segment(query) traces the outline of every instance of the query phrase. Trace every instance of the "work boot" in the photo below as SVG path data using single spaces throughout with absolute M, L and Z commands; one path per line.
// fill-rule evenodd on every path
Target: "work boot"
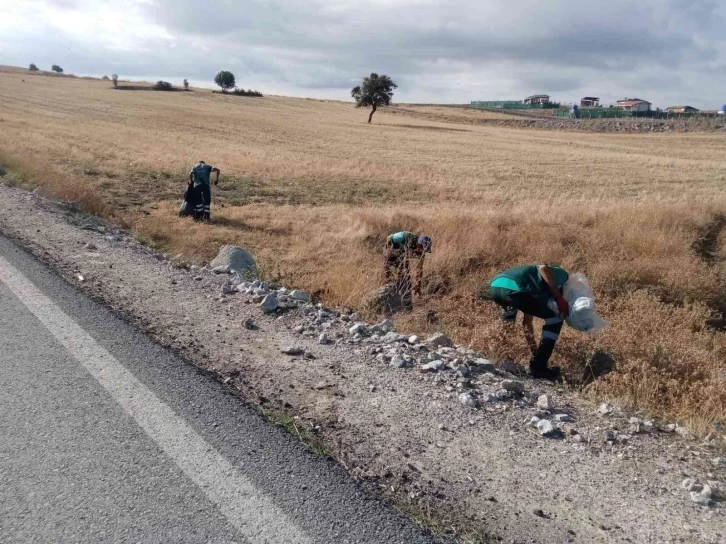
M 532 378 L 539 379 L 543 379 L 554 382 L 562 382 L 562 373 L 560 367 L 548 367 L 546 366 L 542 367 L 534 366 L 530 365 L 529 373 Z

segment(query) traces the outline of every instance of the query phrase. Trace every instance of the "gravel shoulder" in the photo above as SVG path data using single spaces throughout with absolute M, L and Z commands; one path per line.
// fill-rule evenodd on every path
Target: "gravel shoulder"
M 7 204 L 0 221 L 0 231 L 22 244 L 81 290 L 102 301 L 164 345 L 172 348 L 275 417 L 289 416 L 290 428 L 322 444 L 354 477 L 452 540 L 486 542 L 482 535 L 517 543 L 726 542 L 726 523 L 718 489 L 726 479 L 726 466 L 715 466 L 716 443 L 699 441 L 660 422 L 647 422 L 613 408 L 591 404 L 576 393 L 539 381 L 513 376 L 498 367 L 493 369 L 464 348 L 434 349 L 396 340 L 389 344 L 379 337 L 350 335 L 351 316 L 308 305 L 266 315 L 247 293 L 223 294 L 222 287 L 230 278 L 207 270 L 184 267 L 137 243 L 127 234 L 72 208 L 0 183 L 0 195 Z M 714 494 L 708 504 L 695 503 L 690 493 L 709 481 Z M 420 358 L 437 358 L 445 363 L 442 371 L 422 372 Z M 388 360 L 393 350 L 414 368 L 393 368 Z M 553 432 L 542 436 L 546 426 L 528 423 L 536 416 L 553 423 Z M 508 383 L 505 379 L 523 383 L 524 395 Z M 322 331 L 333 341 L 324 345 L 318 341 Z M 567 414 L 572 422 L 557 422 L 557 414 Z M 686 478 L 699 481 L 684 489 Z M 483 537 L 474 541 L 474 530 Z

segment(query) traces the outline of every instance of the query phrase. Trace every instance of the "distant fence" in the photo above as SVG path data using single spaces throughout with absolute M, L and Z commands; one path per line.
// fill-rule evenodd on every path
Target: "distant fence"
M 472 101 L 469 106 L 473 108 L 490 109 L 511 109 L 515 110 L 520 109 L 524 110 L 529 109 L 551 109 L 560 107 L 559 103 L 526 104 L 521 101 Z
M 700 112 L 690 113 L 674 113 L 663 111 L 655 111 L 637 112 L 629 111 L 618 108 L 581 108 L 574 112 L 568 109 L 559 109 L 554 111 L 554 115 L 560 117 L 583 119 L 612 118 L 634 118 L 667 119 L 710 118 L 714 118 L 717 114 Z
M 568 109 L 559 109 L 554 112 L 554 116 L 562 117 L 584 119 L 611 118 L 629 118 L 633 117 L 635 112 L 612 108 L 586 108 L 588 109 L 581 108 L 574 112 Z

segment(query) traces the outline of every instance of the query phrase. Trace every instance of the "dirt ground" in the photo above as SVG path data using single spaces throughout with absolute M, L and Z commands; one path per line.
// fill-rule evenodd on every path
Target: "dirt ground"
M 74 207 L 59 205 L 17 188 L 0 185 L 0 195 L 7 207 L 0 219 L 0 230 L 22 244 L 66 278 L 202 368 L 214 372 L 226 386 L 282 424 L 343 464 L 350 474 L 449 541 L 472 542 L 502 541 L 515 543 L 726 542 L 726 522 L 720 502 L 698 507 L 680 483 L 688 476 L 704 480 L 726 480 L 726 469 L 712 466 L 721 439 L 707 443 L 656 430 L 630 435 L 629 440 L 606 441 L 606 431 L 628 433 L 628 413 L 605 415 L 573 391 L 524 378 L 526 397 L 470 408 L 462 405 L 450 380 L 408 369 L 394 369 L 377 361 L 366 344 L 351 344 L 346 323 L 337 318 L 327 331 L 336 343 L 320 346 L 317 334 L 300 335 L 293 330 L 300 324 L 315 330 L 304 310 L 292 310 L 278 316 L 265 316 L 246 294 L 221 295 L 224 278 L 198 268 L 183 267 Z M 525 425 L 538 410 L 534 402 L 542 392 L 552 396 L 558 413 L 571 414 L 577 434 L 567 433 L 561 439 L 543 438 Z M 295 345 L 314 355 L 313 360 L 281 354 L 281 346 Z M 250 331 L 243 325 L 251 317 L 258 327 Z

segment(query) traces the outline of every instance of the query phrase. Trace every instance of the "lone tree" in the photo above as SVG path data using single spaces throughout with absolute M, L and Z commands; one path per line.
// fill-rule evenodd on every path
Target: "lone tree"
M 235 75 L 228 71 L 220 71 L 214 78 L 215 83 L 222 88 L 222 92 L 225 93 L 230 89 L 234 88 L 236 84 Z
M 111 77 L 113 84 L 114 88 L 117 88 L 118 86 L 118 75 L 114 73 Z
M 58 73 L 63 73 L 63 69 L 59 66 L 54 64 L 51 68 L 52 71 Z
M 387 75 L 379 75 L 371 72 L 370 76 L 364 78 L 361 86 L 357 86 L 352 89 L 351 96 L 355 99 L 357 108 L 363 107 L 367 108 L 371 106 L 372 110 L 367 120 L 370 125 L 373 115 L 379 106 L 386 106 L 390 105 L 393 95 L 393 90 L 397 88 L 397 84 Z
M 32 63 L 30 63 L 29 67 L 29 71 L 39 71 L 39 69 L 36 64 Z
M 184 79 L 183 82 L 184 89 L 187 91 L 189 90 L 189 83 L 187 79 Z

